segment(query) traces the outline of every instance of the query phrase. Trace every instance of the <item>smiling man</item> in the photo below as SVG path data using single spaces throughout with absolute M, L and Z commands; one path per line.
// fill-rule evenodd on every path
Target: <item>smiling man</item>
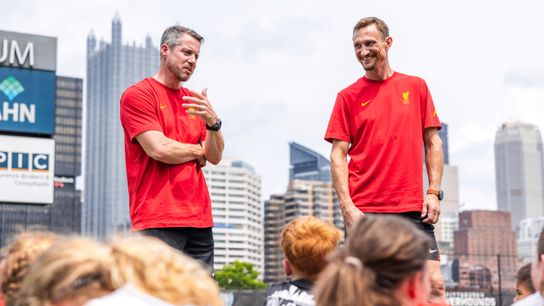
M 165 30 L 161 38 L 159 71 L 152 77 L 147 78 L 128 88 L 122 96 L 120 112 L 125 138 L 125 155 L 130 206 L 130 214 L 133 230 L 159 238 L 171 246 L 207 264 L 209 268 L 213 268 L 213 248 L 211 200 L 201 168 L 208 162 L 215 164 L 220 163 L 224 146 L 223 138 L 220 131 L 221 122 L 211 105 L 205 89 L 199 92 L 182 87 L 180 83 L 189 80 L 196 67 L 203 38 L 193 30 L 180 26 L 174 26 Z
M 439 202 L 443 196 L 440 186 L 443 168 L 443 158 L 442 145 L 438 132 L 441 127 L 430 93 L 425 82 L 420 78 L 395 72 L 389 64 L 388 53 L 393 43 L 388 27 L 382 20 L 374 17 L 360 19 L 353 29 L 353 46 L 357 60 L 362 64 L 366 74 L 354 83 L 338 93 L 324 139 L 332 143 L 331 157 L 333 182 L 339 199 L 346 229 L 365 213 L 396 214 L 409 220 L 432 239 L 428 262 L 433 290 L 432 301 L 445 302 L 443 277 L 440 272 L 439 252 L 434 234 L 434 225 L 438 220 L 440 211 Z M 425 160 L 429 183 L 429 188 L 423 196 L 423 173 L 422 166 L 423 146 L 425 150 Z M 389 235 L 385 227 L 382 234 Z

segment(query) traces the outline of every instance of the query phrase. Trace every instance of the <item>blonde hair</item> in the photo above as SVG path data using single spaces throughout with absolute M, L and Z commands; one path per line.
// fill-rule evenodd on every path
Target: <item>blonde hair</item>
M 396 216 L 365 216 L 359 220 L 348 238 L 345 249 L 335 256 L 319 277 L 314 290 L 316 298 L 316 306 L 328 306 L 332 305 L 351 306 L 387 306 L 400 305 L 394 294 L 395 290 L 407 279 L 417 272 L 424 270 L 430 245 L 429 238 L 412 224 Z
M 296 218 L 286 225 L 281 234 L 280 244 L 283 252 L 290 264 L 308 276 L 315 276 L 324 268 L 327 263 L 326 256 L 332 251 L 336 249 L 341 239 L 341 232 L 331 224 L 311 216 Z
M 195 260 L 178 252 L 161 241 L 157 238 L 139 235 L 124 237 L 118 237 L 110 244 L 112 251 L 112 257 L 115 262 L 112 272 L 112 280 L 115 287 L 120 287 L 128 283 L 155 297 L 176 305 L 185 304 L 191 304 L 197 306 L 211 306 L 222 305 L 219 289 L 206 270 Z
M 15 237 L 11 243 L 4 249 L 5 263 L 4 269 L 0 277 L 1 281 L 1 293 L 4 295 L 6 303 L 9 305 L 18 294 L 21 288 L 21 284 L 24 278 L 28 273 L 31 264 L 39 255 L 50 247 L 54 242 L 56 238 L 55 234 L 48 232 L 34 231 L 36 232 L 24 232 Z
M 35 261 L 23 283 L 20 297 L 16 302 L 15 306 L 40 306 L 54 304 L 64 299 L 85 300 L 98 297 L 114 290 L 110 276 L 110 271 L 112 264 L 109 247 L 88 238 L 72 237 L 60 239 L 47 250 Z

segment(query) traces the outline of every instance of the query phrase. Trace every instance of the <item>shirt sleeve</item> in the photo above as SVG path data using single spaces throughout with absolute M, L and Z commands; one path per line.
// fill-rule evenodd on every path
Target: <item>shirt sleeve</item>
M 120 106 L 120 117 L 123 128 L 127 133 L 133 142 L 134 138 L 141 133 L 150 130 L 163 131 L 158 119 L 156 105 L 151 94 L 144 91 L 143 89 L 132 86 L 127 89 L 121 97 Z
M 343 96 L 339 93 L 337 96 L 335 104 L 331 115 L 325 135 L 324 139 L 328 142 L 332 143 L 334 139 L 351 142 L 351 137 L 349 119 L 350 118 L 349 109 L 348 105 Z
M 426 83 L 422 80 L 420 87 L 420 94 L 421 102 L 420 106 L 421 110 L 421 115 L 422 129 L 432 128 L 436 128 L 441 129 L 441 124 L 436 110 L 434 104 L 432 97 Z

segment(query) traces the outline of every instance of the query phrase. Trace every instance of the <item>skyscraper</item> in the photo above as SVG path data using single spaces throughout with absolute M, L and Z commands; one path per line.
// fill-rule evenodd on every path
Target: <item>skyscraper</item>
M 208 165 L 202 169 L 206 179 L 206 183 L 209 189 L 212 202 L 212 210 L 214 221 L 213 233 L 214 237 L 214 270 L 220 269 L 225 265 L 237 260 L 252 263 L 262 276 L 263 270 L 263 229 L 261 207 L 261 179 L 250 165 L 242 161 L 232 161 L 224 158 L 219 165 Z
M 138 46 L 134 43 L 130 45 L 122 43 L 122 23 L 117 13 L 112 22 L 112 38 L 110 43 L 101 40 L 97 43 L 95 35 L 92 31 L 87 38 L 87 56 L 86 149 L 85 192 L 83 228 L 85 233 L 97 237 L 104 237 L 111 233 L 130 228 L 130 221 L 128 207 L 128 195 L 124 157 L 124 146 L 123 133 L 119 117 L 119 103 L 121 95 L 127 87 L 157 72 L 159 61 L 159 50 L 153 46 L 150 36 L 146 37 L 144 46 Z
M 75 188 L 75 178 L 81 174 L 82 83 L 82 79 L 56 75 L 57 42 L 55 37 L 0 31 L 0 41 L 11 43 L 11 50 L 22 49 L 26 50 L 14 58 L 15 62 L 1 62 L 10 58 L 0 55 L 0 95 L 3 115 L 1 129 L 2 138 L 0 153 L 0 175 L 2 179 L 2 194 L 15 195 L 14 200 L 0 199 L 0 246 L 4 246 L 14 234 L 23 230 L 34 229 L 47 230 L 63 234 L 78 234 L 81 230 L 81 192 Z M 26 109 L 28 117 L 19 118 L 17 109 Z M 42 143 L 47 142 L 51 151 Z M 13 187 L 22 188 L 15 191 Z
M 326 182 L 331 181 L 330 166 L 330 162 L 320 154 L 295 142 L 289 143 L 290 151 L 290 157 L 289 180 L 299 179 L 300 180 L 310 180 Z
M 264 280 L 267 282 L 277 282 L 285 279 L 282 262 L 283 257 L 279 243 L 280 235 L 285 225 L 295 218 L 305 216 L 313 216 L 331 223 L 343 231 L 343 219 L 338 204 L 337 197 L 331 182 L 325 182 L 305 180 L 291 180 L 285 194 L 283 195 L 272 195 L 270 199 L 265 202 L 265 269 Z
M 439 135 L 442 141 L 443 146 L 443 150 L 444 156 L 443 155 L 445 165 L 449 165 L 449 150 L 448 131 L 448 124 L 447 124 L 443 122 L 441 123 L 442 127 L 439 131 Z
M 332 223 L 343 232 L 343 220 L 336 195 L 330 177 L 330 162 L 320 154 L 292 141 L 290 145 L 290 165 L 289 170 L 290 180 L 285 194 L 276 194 L 266 201 L 264 206 L 265 238 L 265 264 L 264 281 L 269 282 L 276 282 L 285 279 L 282 264 L 282 255 L 279 242 L 281 232 L 287 223 L 300 216 L 313 216 Z
M 541 134 L 537 126 L 520 122 L 508 122 L 501 125 L 497 131 L 495 141 L 495 153 L 496 187 L 498 209 L 511 212 L 512 216 L 512 225 L 515 230 L 522 219 L 542 216 L 544 212 L 544 179 L 543 146 Z

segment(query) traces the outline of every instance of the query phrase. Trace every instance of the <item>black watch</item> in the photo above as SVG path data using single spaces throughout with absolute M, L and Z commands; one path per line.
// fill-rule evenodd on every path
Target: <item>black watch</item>
M 212 131 L 218 131 L 220 130 L 222 125 L 222 121 L 218 118 L 217 117 L 216 122 L 214 125 L 210 126 L 206 123 L 206 129 Z

